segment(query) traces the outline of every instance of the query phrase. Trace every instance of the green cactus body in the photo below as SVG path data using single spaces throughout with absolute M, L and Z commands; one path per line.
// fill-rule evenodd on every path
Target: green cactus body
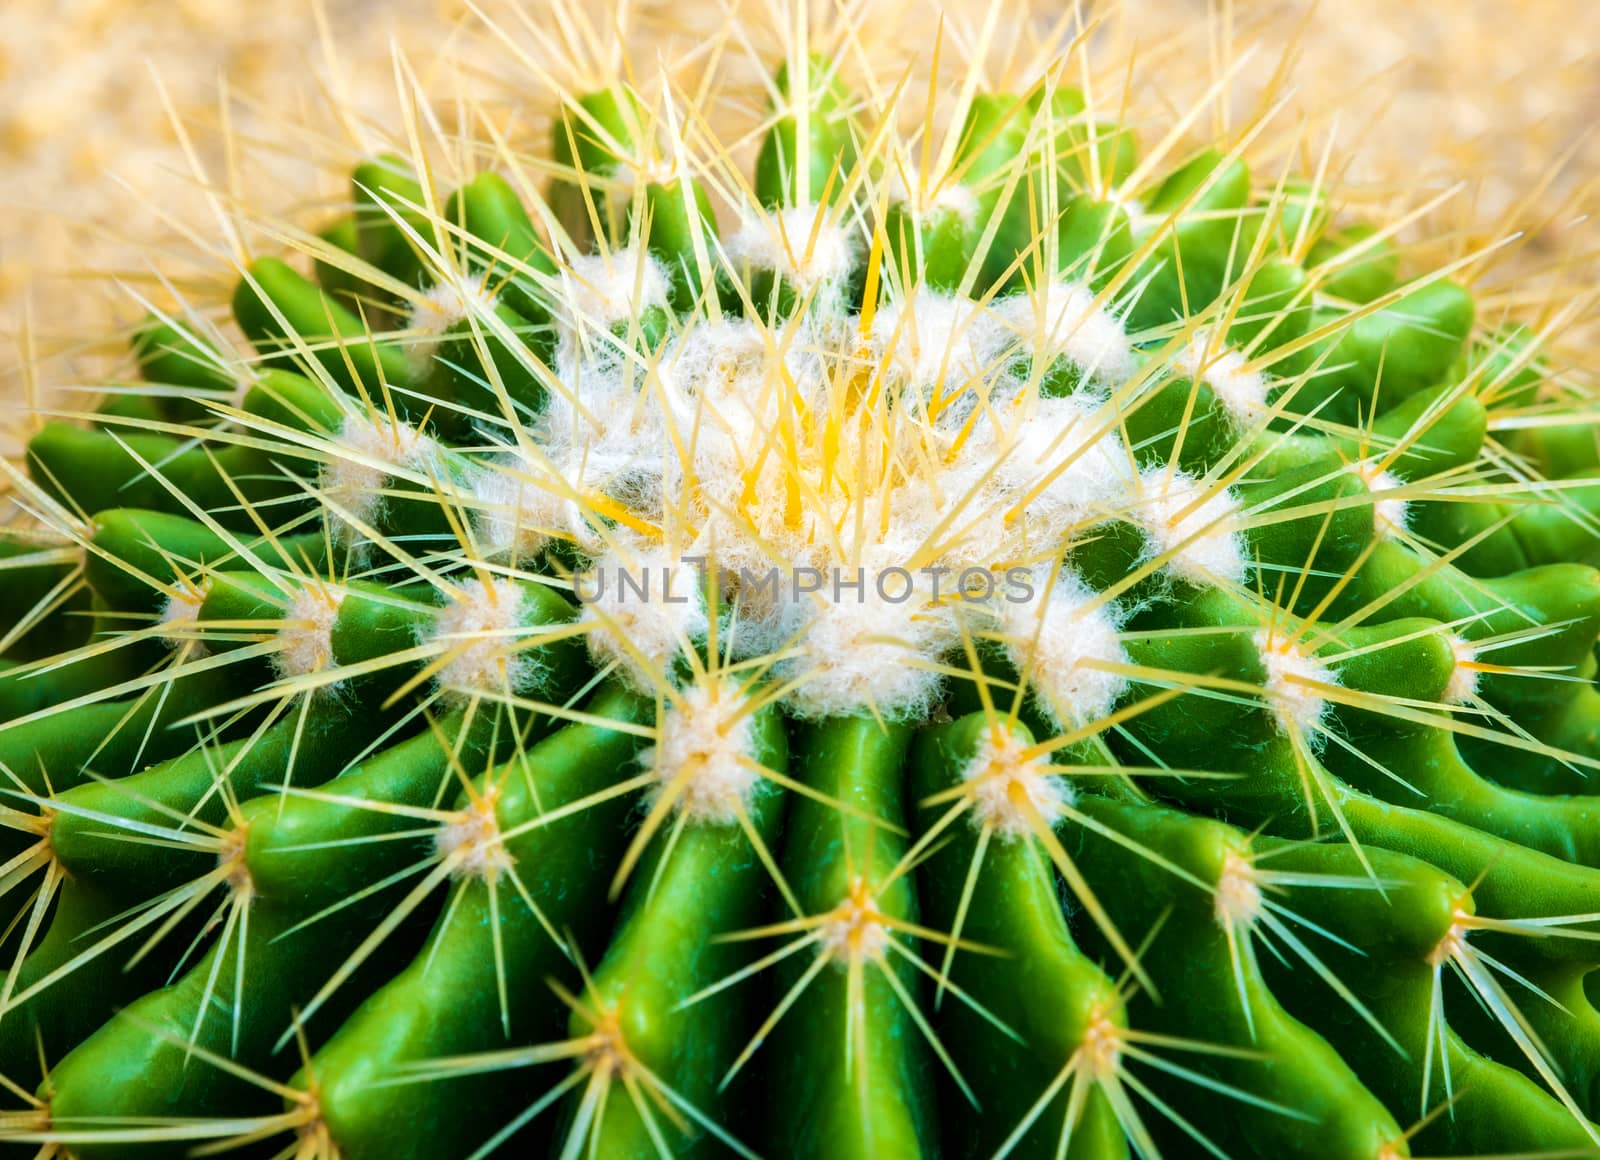
M 477 1160 L 484 1156 L 1065 1157 L 1069 1158 L 1600 1155 L 1600 572 L 1600 406 L 1549 334 L 1489 303 L 1461 263 L 1423 262 L 1406 227 L 1348 214 L 1337 188 L 1259 168 L 1251 133 L 1201 146 L 1151 136 L 1100 94 L 997 65 L 908 129 L 901 69 L 873 66 L 868 46 L 795 22 L 758 87 L 720 51 L 672 68 L 574 66 L 535 159 L 493 119 L 477 146 L 436 157 L 422 117 L 407 148 L 361 160 L 339 216 L 267 230 L 303 252 L 241 256 L 229 323 L 208 301 L 142 304 L 127 367 L 97 411 L 40 422 L 12 478 L 26 516 L 0 534 L 0 1153 L 98 1160 L 232 1153 L 312 1160 Z M 711 114 L 726 104 L 757 124 L 721 141 Z

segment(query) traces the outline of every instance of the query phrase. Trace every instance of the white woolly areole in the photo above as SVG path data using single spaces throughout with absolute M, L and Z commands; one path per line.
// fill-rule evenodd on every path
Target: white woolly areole
M 1481 673 L 1473 666 L 1478 652 L 1470 642 L 1454 634 L 1448 634 L 1447 639 L 1454 657 L 1454 667 L 1444 689 L 1443 700 L 1450 704 L 1465 704 L 1476 698 Z
M 281 677 L 295 677 L 317 672 L 334 664 L 331 636 L 345 593 L 334 589 L 317 588 L 298 591 L 289 601 L 284 614 L 284 624 L 276 634 L 277 649 L 272 654 L 273 665 Z
M 384 417 L 373 419 L 352 413 L 333 442 L 334 458 L 323 467 L 321 486 L 332 494 L 353 520 L 371 524 L 384 499 L 379 492 L 397 470 L 416 469 L 439 452 L 438 444 L 406 423 Z M 349 536 L 351 529 L 342 519 L 338 524 L 341 535 Z
M 1213 891 L 1215 920 L 1227 931 L 1249 930 L 1256 924 L 1264 909 L 1264 900 L 1259 877 L 1253 864 L 1249 859 L 1231 851 L 1224 855 L 1223 867 Z
M 514 864 L 515 860 L 504 844 L 496 811 L 498 787 L 488 786 L 482 795 L 458 812 L 436 832 L 434 839 L 436 852 L 451 865 L 452 878 L 494 878 Z
M 1272 712 L 1280 730 L 1286 733 L 1298 732 L 1314 736 L 1311 731 L 1322 722 L 1328 708 L 1327 702 L 1311 684 L 1337 685 L 1339 681 L 1336 673 L 1316 657 L 1303 651 L 1290 638 L 1277 636 L 1271 630 L 1261 629 L 1252 638 L 1266 672 L 1264 687 Z
M 865 959 L 881 961 L 889 949 L 890 928 L 867 882 L 860 875 L 853 877 L 848 894 L 819 926 L 821 952 L 841 967 Z
M 953 213 L 969 224 L 976 222 L 979 206 L 978 197 L 967 185 L 947 180 L 936 183 L 931 189 L 915 190 L 908 187 L 898 167 L 891 170 L 886 184 L 889 202 L 910 207 L 913 212 L 924 219 L 932 219 L 944 213 Z
M 1256 421 L 1266 408 L 1269 385 L 1263 373 L 1249 369 L 1247 361 L 1241 352 L 1221 344 L 1214 345 L 1208 332 L 1201 330 L 1194 333 L 1174 361 L 1174 366 L 1193 379 L 1208 384 L 1225 410 L 1235 423 L 1242 426 Z
M 695 468 L 701 476 L 736 484 L 745 464 L 760 453 L 782 421 L 784 396 L 791 382 L 808 404 L 816 398 L 821 375 L 802 358 L 798 342 L 782 352 L 772 349 L 773 337 L 765 327 L 747 319 L 726 319 L 697 322 L 670 345 L 661 360 L 662 373 L 690 416 L 683 430 L 693 431 Z
M 1129 185 L 1124 183 L 1113 187 L 1105 191 L 1104 200 L 1120 208 L 1127 214 L 1134 233 L 1144 232 L 1139 228 L 1149 219 L 1143 203 L 1132 191 Z
M 746 264 L 756 269 L 778 272 L 804 291 L 825 284 L 843 283 L 855 266 L 857 247 L 854 240 L 843 226 L 828 220 L 829 206 L 816 204 L 797 206 L 770 212 L 764 217 L 747 219 L 726 243 L 726 256 L 735 266 Z
M 158 627 L 162 639 L 169 647 L 186 650 L 192 656 L 203 656 L 209 654 L 205 643 L 191 635 L 189 631 L 194 627 L 210 587 L 209 578 L 194 582 L 180 578 L 172 593 L 166 601 L 159 616 Z
M 1005 413 L 986 415 L 982 428 L 974 433 L 967 456 L 996 463 L 993 476 L 1013 504 L 1026 502 L 1025 514 L 1031 528 L 1046 540 L 1068 533 L 1074 524 L 1105 512 L 1134 480 L 1133 462 L 1116 430 L 1107 430 L 1098 397 L 1073 395 L 1059 398 L 1026 398 Z M 1004 430 L 993 429 L 1003 418 Z
M 551 488 L 519 472 L 517 467 L 508 464 L 479 473 L 473 480 L 471 492 L 475 508 L 475 530 L 480 550 L 490 557 L 506 555 L 515 560 L 535 556 L 545 547 L 556 531 L 567 526 L 570 518 L 570 502 Z
M 831 591 L 789 606 L 785 636 L 796 639 L 802 652 L 778 665 L 779 676 L 800 682 L 787 697 L 792 711 L 805 718 L 852 715 L 868 705 L 889 718 L 916 718 L 927 712 L 937 699 L 942 678 L 932 667 L 960 637 L 950 606 L 929 604 L 921 588 L 931 579 L 912 571 L 912 592 L 902 603 L 894 601 L 907 586 L 898 574 L 882 575 L 888 600 L 877 591 L 879 575 L 870 562 L 863 562 L 863 592 L 844 591 L 836 601 Z M 856 580 L 854 569 L 840 566 L 844 581 Z M 954 578 L 947 578 L 943 588 L 953 588 Z
M 685 167 L 680 167 L 677 157 L 670 155 L 620 159 L 608 175 L 611 181 L 618 189 L 617 198 L 623 202 L 631 201 L 632 191 L 638 186 L 658 185 L 669 186 L 686 176 L 690 176 Z
M 1377 469 L 1376 464 L 1363 464 L 1357 470 L 1373 497 L 1372 507 L 1375 534 L 1381 537 L 1394 538 L 1401 536 L 1408 527 L 1409 505 L 1405 499 L 1393 496 L 1383 497 L 1382 493 L 1396 491 L 1404 487 L 1405 483 L 1390 472 Z
M 934 556 L 927 566 L 951 569 L 949 582 L 940 584 L 940 596 L 953 589 L 955 576 L 969 567 L 989 571 L 997 560 L 1008 558 L 1025 524 L 1012 509 L 1021 502 L 1021 493 L 1004 487 L 986 446 L 979 448 L 970 439 L 959 457 L 943 465 L 936 475 L 895 489 L 887 526 L 905 546 L 900 558 Z M 1027 511 L 1026 526 L 1031 527 L 1038 521 Z
M 1038 354 L 1063 357 L 1091 377 L 1114 384 L 1130 379 L 1139 367 L 1134 352 L 1121 321 L 1097 302 L 1096 292 L 1081 283 L 1054 281 L 1035 294 L 1011 296 L 997 303 L 995 309 Z
M 1097 666 L 1130 663 L 1107 605 L 1091 606 L 1095 595 L 1076 575 L 1061 572 L 1043 601 L 999 603 L 998 609 L 1009 657 L 1019 670 L 1027 671 L 1037 704 L 1051 725 L 1060 730 L 1074 729 L 1108 716 L 1128 685 L 1126 677 Z M 1043 592 L 1050 579 L 1047 574 L 1035 577 L 1035 592 Z
M 1241 582 L 1247 570 L 1243 538 L 1233 527 L 1238 505 L 1230 489 L 1208 487 L 1191 476 L 1155 467 L 1141 474 L 1130 516 L 1144 529 L 1157 555 L 1169 554 L 1166 568 L 1173 576 L 1199 583 L 1216 581 Z
M 652 307 L 665 307 L 668 283 L 659 261 L 635 245 L 608 253 L 572 257 L 562 272 L 563 330 L 570 332 L 582 326 L 605 330 L 636 317 Z
M 1075 800 L 1075 792 L 1065 779 L 1038 756 L 1028 756 L 1023 742 L 1009 731 L 989 731 L 962 772 L 972 797 L 972 822 L 976 829 L 988 827 L 1005 842 L 1033 833 L 1032 812 L 1048 826 L 1052 826 Z
M 782 498 L 786 481 L 776 455 L 769 455 L 748 469 L 755 486 L 747 490 L 744 473 L 701 477 L 701 492 L 708 509 L 693 551 L 710 559 L 736 634 L 730 641 L 742 655 L 752 655 L 752 650 L 781 649 L 783 625 L 779 619 L 793 602 L 792 575 L 812 565 L 818 551 L 806 541 L 805 532 L 817 522 L 811 513 L 802 515 L 800 528 L 789 523 Z
M 560 380 L 567 390 L 551 395 L 534 433 L 541 442 L 552 466 L 548 470 L 565 487 L 553 489 L 582 495 L 598 493 L 640 516 L 645 522 L 658 523 L 665 496 L 680 494 L 683 485 L 678 441 L 690 439 L 695 411 L 669 376 L 644 373 L 620 354 L 620 348 L 609 336 L 588 346 L 564 337 L 557 358 Z M 562 523 L 591 556 L 606 551 L 606 542 L 592 526 L 586 503 L 572 502 Z M 536 478 L 547 469 L 531 469 Z
M 682 689 L 659 723 L 656 745 L 640 753 L 640 764 L 653 768 L 658 778 L 656 796 L 673 795 L 673 808 L 691 822 L 720 825 L 735 823 L 747 808 L 762 776 L 752 754 L 753 716 L 743 693 L 731 683 L 692 684 Z
M 454 276 L 440 270 L 439 280 L 424 293 L 413 309 L 409 321 L 409 336 L 405 346 L 408 363 L 415 372 L 425 372 L 429 367 L 440 338 L 446 330 L 469 317 L 482 319 L 494 311 L 498 300 L 477 277 Z
M 460 585 L 421 633 L 423 644 L 436 646 L 441 656 L 451 657 L 435 674 L 440 689 L 451 699 L 465 699 L 475 694 L 500 691 L 523 692 L 539 678 L 539 664 L 527 651 L 514 651 L 523 613 L 524 591 L 516 581 L 496 577 L 488 581 L 470 580 Z
M 874 316 L 870 337 L 876 358 L 887 363 L 888 381 L 919 389 L 939 386 L 942 404 L 1004 371 L 1003 361 L 1007 352 L 1016 346 L 1016 337 L 995 315 L 970 299 L 921 290 L 906 298 L 889 303 Z
M 603 415 L 595 425 L 586 424 L 576 446 L 550 448 L 556 459 L 555 472 L 570 495 L 554 493 L 548 497 L 548 514 L 555 529 L 564 530 L 585 553 L 592 556 L 604 554 L 618 541 L 631 542 L 636 538 L 634 530 L 623 524 L 608 525 L 601 498 L 636 515 L 646 524 L 659 525 L 667 497 L 681 494 L 683 475 L 657 419 L 634 408 L 613 395 L 597 401 Z M 638 424 L 630 424 L 630 415 L 640 415 Z
M 655 691 L 681 651 L 703 637 L 708 625 L 699 569 L 662 549 L 630 553 L 610 552 L 597 556 L 588 572 L 575 578 L 575 588 L 583 607 L 581 619 L 590 656 L 601 666 L 614 666 L 619 677 L 630 686 L 645 692 Z

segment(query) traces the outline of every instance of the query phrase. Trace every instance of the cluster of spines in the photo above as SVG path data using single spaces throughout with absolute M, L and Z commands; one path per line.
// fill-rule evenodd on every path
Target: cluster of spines
M 12 964 L 0 993 L 8 1135 L 85 1157 L 214 1141 L 308 1156 L 484 1155 L 555 1133 L 561 1155 L 733 1150 L 813 1155 L 1232 1153 L 1400 1156 L 1415 1141 L 1464 1153 L 1596 1146 L 1597 1018 L 1585 991 L 1600 875 L 1583 784 L 1600 762 L 1592 675 L 1600 599 L 1593 528 L 1594 410 L 1552 382 L 1532 332 L 1474 328 L 1472 297 L 1438 270 L 1401 284 L 1393 230 L 1333 223 L 1319 182 L 1253 184 L 1238 147 L 1205 151 L 1153 180 L 1177 133 L 1139 160 L 1135 138 L 1049 79 L 1014 97 L 968 92 L 940 150 L 854 98 L 835 65 L 800 51 L 783 66 L 748 186 L 714 143 L 689 149 L 679 107 L 615 82 L 561 99 L 545 192 L 482 173 L 444 202 L 397 156 L 357 168 L 352 213 L 313 241 L 316 283 L 271 257 L 242 269 L 233 315 L 259 356 L 241 359 L 202 310 L 159 310 L 135 340 L 150 389 L 115 393 L 87 427 L 52 423 L 34 439 L 17 494 L 43 525 L 10 542 L 0 758 L 9 783 L 0 871 Z M 990 577 L 986 600 L 935 590 L 940 568 Z M 799 570 L 845 573 L 863 587 L 801 590 Z

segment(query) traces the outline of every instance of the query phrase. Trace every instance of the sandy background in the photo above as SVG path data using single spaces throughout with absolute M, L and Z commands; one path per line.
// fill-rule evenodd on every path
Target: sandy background
M 397 122 L 395 51 L 403 53 L 425 90 L 451 95 L 486 84 L 500 102 L 515 98 L 514 69 L 502 58 L 465 80 L 438 62 L 441 53 L 479 59 L 460 0 L 324 0 L 325 24 L 339 52 L 335 68 L 320 50 L 312 0 L 6 0 L 0 7 L 0 407 L 15 422 L 21 395 L 48 398 L 51 385 L 105 374 L 108 328 L 137 316 L 123 285 L 158 294 L 161 274 L 183 289 L 208 260 L 220 270 L 226 250 L 195 263 L 196 240 L 214 244 L 229 185 L 255 209 L 308 214 L 339 197 L 342 169 Z M 1563 297 L 1594 284 L 1600 156 L 1600 18 L 1590 0 L 1338 0 L 1308 13 L 1303 4 L 1239 3 L 1222 10 L 1195 0 L 1129 0 L 1097 6 L 1107 26 L 1095 36 L 1107 60 L 1134 42 L 1155 68 L 1156 104 L 1180 102 L 1215 73 L 1221 43 L 1260 46 L 1240 80 L 1240 106 L 1265 87 L 1290 98 L 1282 118 L 1336 139 L 1354 158 L 1345 180 L 1369 190 L 1465 187 L 1432 223 L 1466 246 L 1524 227 L 1529 236 L 1505 254 L 1518 271 L 1544 270 L 1541 295 Z M 722 4 L 684 1 L 634 13 L 635 42 L 716 26 Z M 1579 325 L 1570 339 L 1581 360 L 1600 348 L 1593 325 Z M 187 147 L 222 191 L 209 202 L 185 160 Z

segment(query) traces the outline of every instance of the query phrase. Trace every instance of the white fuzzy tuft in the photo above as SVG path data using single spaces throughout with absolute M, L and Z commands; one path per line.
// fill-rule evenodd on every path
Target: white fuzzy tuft
M 1010 504 L 1023 504 L 1030 529 L 1046 542 L 1070 533 L 1075 524 L 1105 513 L 1133 482 L 1133 462 L 1115 429 L 1107 430 L 1099 399 L 1092 396 L 1074 395 L 1060 398 L 1023 398 L 1004 415 L 992 415 L 971 441 L 970 457 L 991 459 L 996 464 L 993 478 L 1005 491 Z M 1004 430 L 992 429 L 1003 418 Z
M 1262 628 L 1254 634 L 1253 641 L 1267 674 L 1264 689 L 1280 730 L 1286 733 L 1298 732 L 1314 739 L 1317 735 L 1313 731 L 1321 724 L 1328 710 L 1328 703 L 1313 685 L 1335 685 L 1339 683 L 1337 674 L 1314 655 L 1305 652 L 1292 640 Z
M 1383 493 L 1398 491 L 1406 486 L 1404 482 L 1388 471 L 1379 470 L 1375 463 L 1358 465 L 1357 470 L 1373 497 L 1372 507 L 1375 534 L 1381 537 L 1392 538 L 1400 537 L 1407 529 L 1409 517 L 1409 505 L 1405 499 L 1393 496 L 1384 497 Z
M 683 399 L 684 431 L 693 431 L 695 468 L 705 479 L 737 486 L 745 465 L 757 457 L 781 422 L 788 383 L 815 399 L 820 376 L 797 343 L 779 353 L 769 330 L 747 319 L 724 319 L 697 323 L 671 344 L 661 360 L 662 372 L 675 399 Z
M 1237 426 L 1246 426 L 1256 421 L 1266 408 L 1269 386 L 1264 374 L 1249 369 L 1243 353 L 1221 344 L 1213 346 L 1209 333 L 1201 330 L 1194 333 L 1174 362 L 1174 366 L 1192 379 L 1208 384 L 1225 410 Z
M 541 676 L 539 662 L 526 651 L 516 651 L 525 594 L 519 582 L 503 578 L 492 578 L 487 582 L 473 579 L 462 584 L 451 594 L 451 599 L 422 631 L 422 643 L 435 646 L 442 656 L 451 657 L 436 673 L 437 684 L 450 700 L 461 701 L 477 694 L 500 692 L 525 693 Z
M 434 840 L 437 853 L 450 863 L 452 877 L 493 879 L 513 865 L 515 861 L 504 843 L 496 810 L 498 792 L 492 785 L 479 798 L 457 813 L 436 832 Z
M 538 482 L 545 472 L 534 473 L 507 462 L 475 475 L 472 486 L 472 499 L 476 508 L 474 525 L 479 549 L 489 558 L 504 556 L 514 560 L 528 559 L 539 554 L 556 534 L 571 523 L 573 503 L 555 491 L 554 480 L 547 486 Z
M 752 753 L 752 714 L 744 694 L 732 683 L 691 684 L 682 690 L 659 724 L 656 745 L 640 754 L 640 763 L 654 769 L 659 779 L 656 795 L 673 795 L 673 808 L 694 823 L 721 825 L 734 824 L 747 809 L 762 777 Z
M 894 602 L 908 586 L 898 573 L 880 572 L 869 563 L 862 568 L 863 591 L 841 589 L 837 600 L 831 590 L 833 576 L 828 577 L 829 590 L 788 605 L 785 637 L 799 640 L 804 652 L 778 665 L 780 677 L 800 682 L 789 696 L 790 708 L 800 716 L 810 718 L 851 715 L 870 705 L 878 713 L 897 719 L 920 717 L 930 710 L 938 696 L 942 678 L 933 668 L 941 656 L 959 640 L 959 633 L 950 607 L 929 602 L 927 585 L 932 580 L 911 570 L 913 587 L 906 601 Z M 842 582 L 855 581 L 855 569 L 840 567 Z M 943 588 L 952 588 L 955 580 L 947 578 Z M 878 593 L 878 580 L 883 580 L 884 594 Z
M 159 617 L 159 630 L 162 639 L 169 647 L 186 651 L 192 657 L 198 658 L 209 654 L 205 643 L 191 635 L 210 587 L 209 579 L 194 581 L 180 578 L 164 605 Z
M 280 676 L 290 678 L 318 672 L 335 664 L 331 637 L 345 593 L 335 589 L 318 587 L 297 592 L 289 601 L 284 614 L 284 624 L 276 634 L 277 650 L 271 654 L 273 663 Z
M 770 212 L 764 217 L 747 219 L 725 245 L 727 257 L 734 266 L 747 265 L 755 269 L 777 272 L 803 291 L 826 285 L 842 285 L 851 274 L 857 259 L 857 244 L 844 227 L 828 220 L 830 209 L 825 205 L 804 205 Z
M 849 893 L 818 928 L 821 952 L 840 967 L 864 960 L 881 962 L 888 952 L 891 935 L 889 925 L 865 879 L 857 875 L 852 880 Z
M 620 678 L 640 691 L 653 692 L 668 674 L 677 655 L 704 637 L 708 624 L 699 569 L 662 549 L 648 549 L 633 553 L 607 552 L 596 558 L 588 574 L 579 576 L 575 581 L 583 609 L 581 621 L 586 630 L 587 648 L 598 665 L 614 666 Z
M 1117 385 L 1134 376 L 1139 364 L 1121 321 L 1098 303 L 1095 292 L 1084 284 L 1056 281 L 1033 295 L 1017 295 L 1003 300 L 994 308 L 1039 355 L 1065 358 L 1091 378 Z
M 408 361 L 414 371 L 420 374 L 428 372 L 441 336 L 450 328 L 468 317 L 482 319 L 494 312 L 497 304 L 496 296 L 488 292 L 481 278 L 469 275 L 454 275 L 439 270 L 438 281 L 426 291 L 411 313 L 406 353 Z
M 1139 228 L 1148 218 L 1143 202 L 1133 194 L 1129 186 L 1124 183 L 1106 190 L 1105 200 L 1122 209 L 1128 216 L 1136 234 L 1142 232 Z
M 1238 506 L 1230 489 L 1209 487 L 1192 477 L 1158 468 L 1146 471 L 1138 478 L 1138 497 L 1133 499 L 1129 514 L 1145 530 L 1156 555 L 1168 555 L 1167 570 L 1176 577 L 1202 584 L 1220 581 L 1237 583 L 1244 579 L 1247 569 L 1242 536 L 1233 528 Z
M 1077 728 L 1108 716 L 1127 687 L 1127 678 L 1099 666 L 1129 664 L 1113 615 L 1106 605 L 1091 607 L 1094 594 L 1076 575 L 1061 572 L 1043 600 L 998 604 L 1008 654 L 1018 669 L 1028 672 L 1038 706 L 1052 726 L 1063 731 Z M 1035 577 L 1035 593 L 1043 593 L 1050 580 L 1047 573 Z
M 886 363 L 888 380 L 923 392 L 930 402 L 937 397 L 941 409 L 949 407 L 953 399 L 962 398 L 966 405 L 956 410 L 963 413 L 986 394 L 982 386 L 1005 372 L 1006 355 L 1016 347 L 1016 336 L 993 314 L 972 300 L 922 290 L 907 298 L 889 303 L 874 316 L 870 337 L 876 357 Z
M 572 258 L 561 275 L 563 292 L 560 299 L 564 337 L 581 328 L 607 330 L 637 317 L 650 308 L 666 306 L 668 282 L 659 262 L 646 251 L 631 246 L 604 254 L 586 255 Z
M 370 525 L 381 509 L 384 497 L 379 494 L 397 470 L 419 470 L 439 453 L 438 443 L 404 422 L 383 417 L 372 419 L 352 413 L 333 442 L 334 457 L 323 469 L 320 486 L 348 512 L 351 520 Z M 340 537 L 347 540 L 356 534 L 352 526 L 341 518 L 336 526 Z
M 1480 673 L 1473 665 L 1477 658 L 1477 653 L 1472 643 L 1451 633 L 1448 638 L 1455 664 L 1443 694 L 1444 701 L 1449 704 L 1467 704 L 1477 697 Z
M 682 467 L 678 459 L 680 448 L 690 440 L 695 418 L 694 409 L 668 375 L 646 374 L 622 355 L 617 343 L 607 338 L 588 347 L 564 339 L 556 360 L 561 381 L 567 390 L 551 395 L 534 433 L 543 446 L 551 467 L 533 466 L 529 471 L 536 479 L 549 473 L 575 495 L 600 495 L 638 515 L 646 523 L 659 524 L 665 499 L 682 491 Z M 606 551 L 606 539 L 597 531 L 589 503 L 566 504 L 565 528 L 591 556 Z
M 1075 800 L 1076 794 L 1067 781 L 1041 758 L 1027 755 L 1023 742 L 1009 731 L 987 734 L 962 772 L 973 799 L 972 822 L 976 828 L 990 827 L 1004 842 L 1033 834 L 1033 815 L 1051 827 Z
M 616 187 L 615 199 L 622 202 L 631 201 L 633 190 L 639 186 L 659 185 L 670 186 L 682 178 L 692 176 L 675 156 L 667 155 L 620 159 L 608 175 L 612 184 Z
M 767 329 L 750 320 L 739 318 L 698 321 L 670 345 L 661 362 L 664 373 L 680 392 L 700 398 L 733 400 L 746 388 L 756 387 L 767 379 L 775 361 L 773 357 L 773 337 Z
M 1247 931 L 1252 929 L 1264 911 L 1264 899 L 1259 877 L 1253 864 L 1249 859 L 1230 851 L 1225 855 L 1222 870 L 1214 889 L 1214 918 L 1227 931 Z
M 975 193 L 965 184 L 947 180 L 939 182 L 930 189 L 918 191 L 908 188 L 898 167 L 891 167 L 887 182 L 887 192 L 890 203 L 910 206 L 915 214 L 924 219 L 933 219 L 942 214 L 954 213 L 969 225 L 975 224 L 978 215 L 979 202 Z

